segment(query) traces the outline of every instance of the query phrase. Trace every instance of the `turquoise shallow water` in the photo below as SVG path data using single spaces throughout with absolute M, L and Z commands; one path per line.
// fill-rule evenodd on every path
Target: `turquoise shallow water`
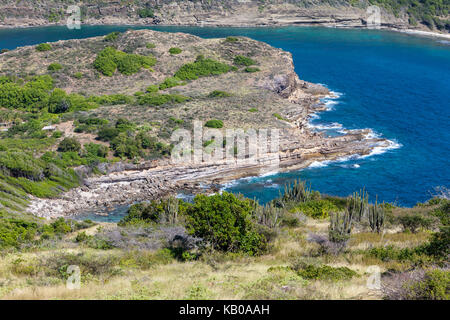
M 230 35 L 243 35 L 292 52 L 296 69 L 301 79 L 324 84 L 341 96 L 330 106 L 332 110 L 320 114 L 313 124 L 333 128 L 329 133 L 336 133 L 341 127 L 349 129 L 371 128 L 379 135 L 395 142 L 398 147 L 369 157 L 319 165 L 304 170 L 256 178 L 239 180 L 225 189 L 259 199 L 264 202 L 276 197 L 284 184 L 297 178 L 308 180 L 314 189 L 326 193 L 345 196 L 363 187 L 374 197 L 378 195 L 378 199 L 409 206 L 429 198 L 433 187 L 441 185 L 450 187 L 450 120 L 450 47 L 448 42 L 411 36 L 390 32 L 374 30 L 347 30 L 324 28 L 287 27 L 283 28 L 215 28 L 183 27 L 152 27 L 152 29 L 173 32 L 187 32 L 203 37 L 224 37 Z M 11 48 L 48 41 L 102 35 L 116 30 L 123 31 L 132 27 L 116 26 L 83 26 L 81 30 L 70 31 L 64 27 L 58 27 L 0 30 L 0 48 Z

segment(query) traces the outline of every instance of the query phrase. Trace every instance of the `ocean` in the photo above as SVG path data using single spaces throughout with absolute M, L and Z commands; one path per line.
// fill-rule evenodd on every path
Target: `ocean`
M 315 163 L 307 169 L 238 180 L 224 186 L 224 190 L 239 193 L 266 202 L 276 197 L 286 184 L 300 178 L 307 181 L 313 189 L 328 194 L 345 196 L 362 188 L 367 190 L 372 200 L 378 195 L 378 201 L 392 202 L 404 206 L 411 206 L 430 198 L 436 186 L 450 186 L 450 43 L 439 39 L 423 38 L 389 31 L 345 29 L 316 27 L 240 28 L 184 27 L 148 27 L 154 30 L 191 33 L 204 38 L 223 37 L 233 35 L 251 37 L 292 53 L 296 71 L 301 79 L 324 85 L 337 94 L 338 98 L 325 100 L 330 110 L 316 115 L 310 125 L 316 130 L 325 130 L 328 135 L 338 134 L 345 129 L 371 128 L 376 135 L 393 141 L 390 149 L 376 149 L 370 156 L 341 159 L 335 162 Z M 0 49 L 74 38 L 85 38 L 133 28 L 140 29 L 145 27 L 119 26 L 82 26 L 81 30 L 69 30 L 64 27 L 50 27 L 0 30 Z

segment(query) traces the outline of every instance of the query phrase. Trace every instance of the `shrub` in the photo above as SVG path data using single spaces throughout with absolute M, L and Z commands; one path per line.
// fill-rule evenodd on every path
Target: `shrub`
M 234 58 L 234 65 L 245 66 L 249 67 L 247 66 L 255 65 L 256 63 L 257 62 L 248 57 L 241 55 L 239 55 Z
M 105 42 L 111 42 L 116 40 L 120 34 L 120 32 L 116 32 L 118 31 L 114 32 L 113 32 L 105 36 L 104 39 Z
M 63 152 L 71 151 L 74 152 L 79 152 L 81 149 L 81 144 L 74 138 L 66 137 L 68 138 L 64 138 L 59 144 L 58 147 L 58 151 Z
M 166 78 L 163 83 L 160 84 L 159 87 L 160 90 L 165 90 L 165 89 L 181 85 L 183 84 L 181 80 L 176 77 L 168 77 L 170 78 Z
M 253 67 L 247 67 L 243 70 L 248 73 L 252 73 L 259 72 L 260 70 L 259 68 Z
M 233 96 L 229 93 L 224 91 L 217 90 L 215 90 L 211 92 L 208 96 L 210 98 L 217 98 L 228 97 Z
M 47 69 L 49 71 L 56 71 L 62 69 L 62 65 L 58 63 L 53 63 L 49 65 Z
M 450 284 L 450 271 L 441 269 L 419 270 L 421 269 L 392 275 L 384 278 L 382 290 L 385 294 L 385 298 L 391 300 L 449 300 Z
M 156 85 L 151 85 L 147 87 L 146 92 L 149 93 L 155 93 L 159 91 L 159 87 Z
M 153 18 L 155 17 L 154 12 L 152 9 L 148 8 L 140 8 L 142 9 L 138 9 L 137 13 L 140 18 Z
M 277 118 L 278 120 L 287 121 L 289 121 L 283 117 L 279 114 L 278 113 L 274 113 L 273 116 Z
M 169 49 L 169 53 L 173 55 L 179 54 L 183 51 L 181 49 L 176 47 L 173 47 Z
M 239 38 L 231 36 L 228 36 L 225 40 L 225 42 L 235 42 L 239 41 Z
M 339 210 L 331 201 L 327 200 L 313 200 L 298 204 L 295 208 L 295 211 L 304 213 L 306 215 L 311 217 L 315 219 L 325 219 L 329 217 L 329 213 L 333 211 L 337 211 Z
M 51 113 L 63 113 L 68 111 L 71 107 L 71 102 L 65 91 L 61 89 L 56 88 L 52 93 L 50 96 L 48 103 L 48 111 Z
M 140 71 L 141 68 L 150 68 L 156 64 L 156 59 L 151 56 L 143 56 L 135 54 L 128 54 L 124 52 L 115 49 L 111 47 L 107 47 L 100 52 L 97 56 L 94 62 L 94 68 L 100 72 L 104 75 L 108 76 L 112 76 L 117 69 L 119 72 L 126 75 L 130 75 Z
M 204 59 L 203 57 L 199 57 L 195 62 L 186 64 L 181 67 L 175 74 L 174 76 L 182 80 L 195 80 L 202 77 L 217 75 L 229 72 L 232 68 L 226 64 L 210 59 Z
M 435 257 L 436 258 L 446 259 L 450 253 L 450 226 L 443 226 L 439 232 L 433 234 L 431 241 L 426 245 L 424 246 L 424 250 L 427 254 Z
M 225 192 L 220 195 L 218 194 L 212 196 L 198 195 L 194 198 L 194 203 L 186 210 L 187 220 L 187 229 L 190 234 L 201 238 L 210 243 L 217 250 L 237 252 L 240 251 L 252 255 L 260 253 L 265 249 L 265 245 L 266 239 L 255 231 L 255 226 L 252 220 L 252 207 L 248 199 L 239 199 L 232 194 Z
M 254 113 L 254 112 L 258 112 L 258 109 L 256 108 L 251 108 L 247 111 Z
M 150 222 L 168 224 L 176 224 L 178 221 L 184 214 L 188 205 L 182 200 L 174 198 L 169 198 L 167 199 L 153 200 L 149 203 L 141 203 L 133 205 L 129 208 L 127 214 L 119 223 L 121 226 L 143 222 L 149 223 Z
M 153 43 L 147 43 L 146 46 L 146 48 L 151 49 L 157 48 L 155 47 L 157 46 Z
M 210 120 L 205 123 L 205 127 L 214 128 L 223 128 L 224 124 L 223 125 L 223 121 L 215 119 L 211 119 L 213 120 Z
M 344 280 L 348 280 L 352 278 L 358 274 L 356 272 L 346 267 L 337 267 L 337 268 L 326 265 L 319 266 L 315 266 L 310 264 L 306 264 L 300 263 L 301 264 L 294 265 L 293 268 L 300 276 L 306 279 L 317 280 L 328 280 L 335 281 Z
M 50 44 L 46 43 L 42 43 L 36 46 L 36 50 L 41 52 L 45 51 L 49 51 L 52 50 L 52 46 Z
M 83 77 L 83 73 L 79 72 L 77 72 L 74 74 L 74 78 L 78 79 L 82 79 Z
M 177 94 L 163 94 L 153 93 L 149 93 L 142 96 L 138 97 L 138 103 L 141 105 L 156 106 L 160 106 L 169 103 L 181 103 L 186 101 L 189 100 L 189 97 Z
M 108 126 L 101 128 L 97 135 L 97 138 L 102 141 L 110 141 L 117 137 L 119 133 L 120 133 L 118 129 L 117 129 L 113 127 Z
M 428 228 L 432 225 L 432 219 L 423 216 L 419 214 L 414 214 L 416 215 L 405 215 L 398 218 L 399 223 L 403 226 L 404 231 L 409 231 L 415 233 L 421 228 L 427 229 Z

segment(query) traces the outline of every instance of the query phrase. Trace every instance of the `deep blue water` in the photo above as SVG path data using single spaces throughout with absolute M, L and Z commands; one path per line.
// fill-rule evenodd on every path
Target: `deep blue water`
M 175 32 L 188 32 L 205 38 L 238 35 L 247 36 L 293 53 L 296 71 L 302 79 L 323 84 L 341 95 L 331 111 L 320 114 L 320 119 L 314 120 L 314 124 L 328 124 L 337 123 L 348 129 L 371 128 L 378 134 L 395 142 L 401 147 L 366 158 L 328 164 L 324 166 L 259 178 L 240 180 L 227 189 L 251 197 L 256 197 L 263 202 L 276 197 L 285 183 L 300 178 L 310 181 L 312 188 L 325 193 L 344 196 L 364 187 L 374 199 L 376 194 L 381 201 L 396 202 L 401 205 L 410 206 L 428 199 L 434 186 L 450 186 L 450 98 L 450 47 L 448 42 L 410 36 L 392 32 L 373 30 L 347 30 L 324 28 L 287 27 L 281 28 L 213 28 L 187 27 L 151 27 L 157 30 Z M 72 38 L 82 38 L 106 34 L 113 31 L 123 31 L 132 27 L 106 26 L 83 26 L 81 30 L 70 30 L 60 27 L 0 30 L 0 49 Z

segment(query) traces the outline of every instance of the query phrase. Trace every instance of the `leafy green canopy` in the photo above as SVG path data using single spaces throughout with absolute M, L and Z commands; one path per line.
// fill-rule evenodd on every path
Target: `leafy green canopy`
M 265 237 L 257 232 L 255 228 L 255 224 L 252 218 L 252 208 L 251 200 L 247 199 L 240 199 L 230 193 L 225 192 L 222 194 L 217 194 L 212 196 L 198 195 L 195 197 L 193 205 L 186 209 L 187 223 L 186 227 L 190 234 L 201 238 L 210 243 L 214 248 L 219 250 L 237 252 L 241 251 L 251 255 L 260 253 L 265 249 L 266 241 Z

